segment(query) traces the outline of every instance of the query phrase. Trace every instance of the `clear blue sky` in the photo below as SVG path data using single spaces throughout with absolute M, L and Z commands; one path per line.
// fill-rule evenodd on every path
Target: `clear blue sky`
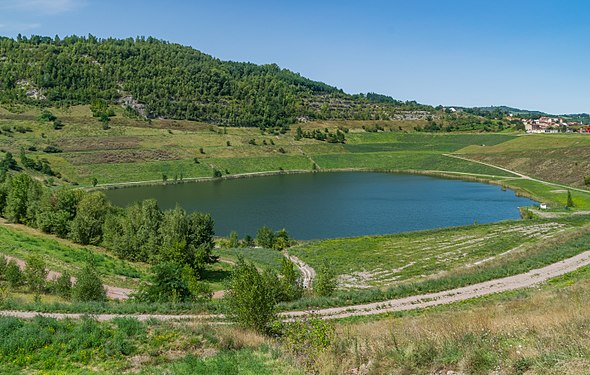
M 505 105 L 554 113 L 590 112 L 590 0 L 490 0 L 320 1 L 263 1 L 259 0 L 241 1 L 69 0 L 0 0 L 0 35 L 10 36 L 35 34 L 55 36 L 92 34 L 101 37 L 151 36 L 190 46 L 225 60 L 275 63 L 310 78 L 331 84 L 351 93 L 374 91 L 403 100 L 414 100 L 429 104 L 472 106 Z

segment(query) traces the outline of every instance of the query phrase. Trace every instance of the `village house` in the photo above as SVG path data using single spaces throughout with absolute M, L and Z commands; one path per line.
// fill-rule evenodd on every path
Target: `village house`
M 542 116 L 538 119 L 521 119 L 525 127 L 526 133 L 557 133 L 563 130 L 565 126 L 566 132 L 570 132 L 569 126 L 574 124 L 565 122 L 562 118 Z

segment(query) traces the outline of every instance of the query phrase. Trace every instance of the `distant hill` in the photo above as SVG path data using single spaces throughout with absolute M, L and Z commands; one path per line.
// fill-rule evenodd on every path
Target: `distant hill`
M 89 104 L 97 100 L 123 104 L 147 117 L 198 120 L 222 125 L 272 127 L 289 125 L 299 120 L 328 119 L 398 119 L 403 111 L 420 111 L 424 117 L 433 110 L 431 106 L 422 105 L 415 102 L 403 102 L 378 94 L 350 95 L 330 85 L 308 79 L 274 64 L 260 65 L 249 63 L 222 61 L 192 48 L 151 38 L 100 39 L 90 35 L 86 37 L 70 36 L 62 39 L 38 36 L 11 38 L 0 38 L 0 102 L 32 104 L 42 106 Z
M 531 117 L 548 115 L 547 113 L 539 111 L 529 110 L 520 109 L 506 106 L 490 106 L 488 107 L 455 107 L 455 108 L 464 110 L 464 111 L 472 114 L 481 116 L 486 117 L 493 117 L 500 118 L 505 116 L 511 114 L 515 116 L 526 117 Z

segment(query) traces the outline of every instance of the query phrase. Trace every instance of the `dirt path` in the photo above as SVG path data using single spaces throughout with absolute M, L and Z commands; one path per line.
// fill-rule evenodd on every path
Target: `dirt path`
M 302 261 L 298 257 L 288 254 L 285 250 L 284 256 L 288 258 L 291 262 L 293 262 L 300 271 L 303 277 L 302 282 L 303 287 L 307 289 L 312 287 L 313 283 L 313 279 L 315 278 L 316 274 L 315 270 L 311 267 Z
M 525 273 L 480 283 L 437 293 L 432 293 L 367 304 L 316 310 L 315 312 L 325 318 L 331 319 L 378 314 L 387 312 L 402 311 L 447 304 L 492 294 L 516 289 L 529 287 L 575 270 L 579 268 L 590 264 L 590 250 L 578 255 L 542 268 L 529 271 Z M 288 312 L 281 315 L 286 318 L 294 318 L 304 315 L 306 312 Z
M 332 319 L 379 314 L 387 312 L 404 311 L 447 304 L 516 289 L 529 287 L 546 281 L 550 279 L 573 271 L 581 267 L 590 265 L 590 250 L 578 255 L 550 265 L 521 274 L 436 293 L 432 293 L 378 302 L 358 305 L 314 310 L 317 314 L 327 319 Z M 223 318 L 223 315 L 175 315 L 153 314 L 97 314 L 93 317 L 99 320 L 109 320 L 119 317 L 134 317 L 140 320 L 154 319 L 163 320 L 189 319 L 194 320 L 208 320 L 216 318 Z M 43 313 L 18 311 L 0 311 L 0 316 L 11 316 L 25 318 L 31 318 L 37 316 L 45 316 L 59 319 L 70 318 L 79 318 L 88 314 Z M 280 315 L 283 320 L 288 321 L 306 315 L 305 311 L 282 312 Z
M 105 290 L 108 298 L 119 300 L 124 300 L 128 299 L 131 293 L 134 292 L 132 289 L 122 288 L 108 285 L 104 285 Z M 22 271 L 25 267 L 25 261 L 21 259 L 6 255 L 0 254 L 0 256 L 4 256 L 8 261 L 14 261 L 19 267 Z M 59 272 L 48 270 L 47 280 L 50 281 L 59 278 L 62 274 Z M 71 277 L 72 284 L 76 282 L 76 277 Z

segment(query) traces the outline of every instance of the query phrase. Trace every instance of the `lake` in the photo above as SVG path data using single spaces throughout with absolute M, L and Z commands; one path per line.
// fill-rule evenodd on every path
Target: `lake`
M 215 221 L 215 230 L 217 235 L 228 235 L 233 229 L 242 237 L 247 234 L 254 236 L 259 227 L 266 225 L 276 230 L 285 228 L 294 238 L 304 240 L 383 234 L 479 223 L 486 223 L 519 218 L 519 206 L 535 205 L 535 201 L 517 196 L 510 190 L 503 191 L 499 186 L 419 175 L 358 172 L 336 172 L 330 173 L 290 174 L 272 176 L 165 185 L 133 187 L 111 190 L 105 193 L 115 205 L 124 206 L 136 201 L 155 197 L 162 209 L 173 208 L 178 204 L 188 211 L 210 212 Z

